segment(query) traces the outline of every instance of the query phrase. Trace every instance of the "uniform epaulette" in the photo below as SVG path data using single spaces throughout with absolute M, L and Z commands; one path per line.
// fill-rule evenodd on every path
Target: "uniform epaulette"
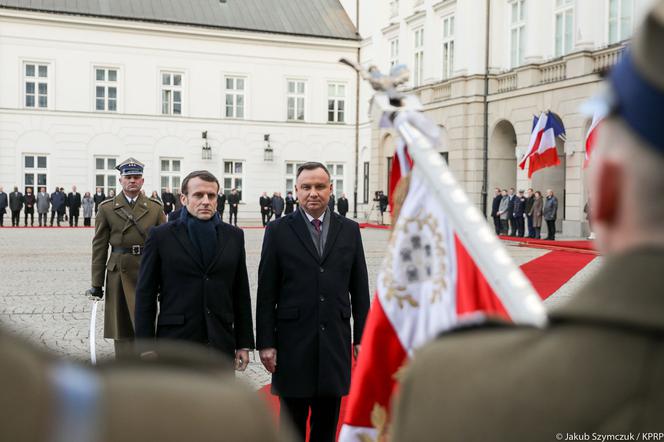
M 163 206 L 163 202 L 158 199 L 150 197 L 149 200 L 153 201 L 153 202 L 157 203 L 161 206 Z
M 111 198 L 107 199 L 103 201 L 98 205 L 101 206 L 108 203 L 113 201 L 114 199 L 115 198 Z

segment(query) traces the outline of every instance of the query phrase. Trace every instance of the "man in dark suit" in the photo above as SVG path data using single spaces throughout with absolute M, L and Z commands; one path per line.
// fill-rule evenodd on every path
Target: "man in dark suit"
M 51 211 L 50 226 L 53 226 L 53 221 L 57 216 L 57 226 L 59 227 L 62 220 L 62 215 L 61 215 L 64 210 L 65 202 L 66 197 L 59 187 L 56 187 L 54 192 L 50 195 L 51 201 Z
M 23 208 L 24 200 L 23 194 L 19 191 L 16 185 L 13 192 L 9 196 L 9 206 L 11 211 L 12 221 L 12 227 L 18 227 L 20 219 L 20 213 Z
M 519 190 L 518 195 L 514 199 L 514 220 L 516 227 L 515 232 L 517 237 L 523 237 L 525 230 L 525 221 L 524 217 L 525 213 L 526 200 L 523 190 Z
M 337 202 L 337 208 L 338 212 L 341 216 L 346 217 L 346 215 L 349 209 L 349 205 L 348 200 L 345 193 L 342 193 L 342 194 L 338 201 Z
M 495 195 L 492 202 L 491 216 L 493 220 L 495 229 L 496 235 L 501 235 L 501 230 L 500 215 L 498 214 L 500 205 L 502 199 L 501 190 L 500 188 L 495 188 Z
M 77 190 L 76 186 L 72 186 L 72 192 L 69 193 L 67 197 L 67 202 L 69 209 L 69 223 L 70 227 L 78 226 L 78 220 L 80 212 L 81 202 L 81 194 Z
M 358 224 L 332 212 L 328 206 L 332 186 L 329 173 L 322 163 L 309 162 L 300 166 L 297 171 L 296 188 L 300 208 L 293 213 L 269 224 L 266 228 L 259 267 L 257 305 L 257 345 L 262 363 L 272 374 L 272 393 L 280 397 L 281 410 L 288 411 L 303 441 L 308 415 L 311 410 L 311 441 L 334 441 L 339 413 L 340 399 L 349 391 L 351 360 L 351 342 L 357 355 L 369 304 L 367 271 L 360 231 Z M 353 335 L 351 340 L 351 312 L 353 317 Z M 289 418 L 282 412 L 282 421 Z
M 335 195 L 332 193 L 330 196 L 328 203 L 328 206 L 331 212 L 334 212 L 335 210 L 336 201 L 335 199 Z
M 509 227 L 509 236 L 516 236 L 516 224 L 514 216 L 514 201 L 516 197 L 514 188 L 510 188 L 508 195 L 508 207 L 507 212 Z
M 217 196 L 217 211 L 219 214 L 221 220 L 223 221 L 223 215 L 225 208 L 226 200 L 226 196 L 222 188 L 220 190 Z
M 275 216 L 275 219 L 281 218 L 284 208 L 285 203 L 283 198 L 279 192 L 275 192 L 271 200 L 271 204 L 272 210 Z
M 4 216 L 6 213 L 6 209 L 8 206 L 8 198 L 7 194 L 3 191 L 3 187 L 1 185 L 0 188 L 0 227 L 2 227 L 4 222 Z
M 401 379 L 391 434 L 392 440 L 425 441 L 445 440 L 522 442 L 564 440 L 600 440 L 600 436 L 637 440 L 641 430 L 661 434 L 664 430 L 664 345 L 664 278 L 660 277 L 664 262 L 664 225 L 661 218 L 664 203 L 661 194 L 664 183 L 664 138 L 661 131 L 661 110 L 664 106 L 664 64 L 660 53 L 664 43 L 664 0 L 658 0 L 652 14 L 645 18 L 644 30 L 636 32 L 629 52 L 624 55 L 610 74 L 605 97 L 597 97 L 610 112 L 599 127 L 597 143 L 592 152 L 588 179 L 592 202 L 593 225 L 597 233 L 595 245 L 603 256 L 602 266 L 577 294 L 550 314 L 551 320 L 546 328 L 496 326 L 479 330 L 467 330 L 443 337 L 419 351 Z
M 535 200 L 534 191 L 532 188 L 529 188 L 526 193 L 526 197 L 525 212 L 527 221 L 528 233 L 528 238 L 535 238 L 535 230 L 533 222 L 532 208 L 534 204 Z
M 95 207 L 94 206 L 95 214 L 98 212 L 99 203 L 100 205 L 106 198 L 106 196 L 103 191 L 102 188 L 98 187 L 97 186 L 96 191 L 96 192 L 93 198 L 94 203 Z
M 271 213 L 272 209 L 271 210 L 272 203 L 271 199 L 265 191 L 259 198 L 259 204 L 261 213 L 262 221 L 263 226 L 265 227 L 269 221 L 271 217 Z
M 291 191 L 289 191 L 285 199 L 285 209 L 284 214 L 287 215 L 291 213 L 293 213 L 295 205 L 295 199 Z
M 240 200 L 240 196 L 236 188 L 233 188 L 230 193 L 228 197 L 229 211 L 229 224 L 233 224 L 233 218 L 234 220 L 234 225 L 237 226 L 237 221 L 238 209 Z
M 175 197 L 171 191 L 168 188 L 163 191 L 161 196 L 164 209 L 164 213 L 167 215 L 175 209 L 175 204 L 176 202 Z
M 245 255 L 244 236 L 242 230 L 221 222 L 216 210 L 217 196 L 219 189 L 219 181 L 209 171 L 194 171 L 183 180 L 181 199 L 183 205 L 179 219 L 150 230 L 144 249 L 136 290 L 135 324 L 137 338 L 173 339 L 194 342 L 217 350 L 235 360 L 236 369 L 245 370 L 249 360 L 249 350 L 254 348 L 254 343 L 249 286 Z

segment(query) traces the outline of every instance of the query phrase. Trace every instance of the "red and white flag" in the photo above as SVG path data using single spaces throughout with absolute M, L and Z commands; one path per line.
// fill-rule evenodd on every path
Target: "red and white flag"
M 505 309 L 479 268 L 457 236 L 448 216 L 415 164 L 412 172 L 409 190 L 392 233 L 387 254 L 378 277 L 377 292 L 367 319 L 362 339 L 362 348 L 353 376 L 344 422 L 339 439 L 342 442 L 380 440 L 385 436 L 390 417 L 390 402 L 398 383 L 398 373 L 416 349 L 435 338 L 438 334 L 464 323 L 478 322 L 491 315 L 509 319 Z M 393 177 L 398 178 L 400 173 L 395 171 Z
M 533 127 L 527 152 L 519 162 L 519 167 L 523 170 L 528 162 L 528 178 L 531 178 L 534 172 L 543 168 L 555 166 L 560 164 L 557 151 L 556 142 L 556 137 L 562 137 L 565 133 L 563 126 L 550 112 L 540 114 L 540 118 L 534 117 L 533 123 Z
M 605 116 L 603 112 L 598 112 L 596 111 L 593 115 L 592 121 L 589 129 L 586 135 L 585 146 L 585 157 L 583 165 L 583 168 L 587 168 L 589 164 L 593 149 L 595 145 L 598 130 L 597 129 Z

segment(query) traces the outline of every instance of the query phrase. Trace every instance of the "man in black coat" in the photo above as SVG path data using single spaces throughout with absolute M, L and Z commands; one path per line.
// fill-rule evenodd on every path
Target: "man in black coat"
M 95 215 L 98 211 L 98 207 L 106 198 L 106 196 L 103 191 L 102 188 L 98 187 L 97 186 L 95 195 L 93 197 Z
M 345 193 L 342 193 L 342 194 L 338 201 L 337 202 L 337 208 L 338 212 L 341 216 L 346 217 L 346 215 L 349 209 L 349 205 L 348 200 Z
M 161 196 L 163 205 L 164 207 L 164 213 L 167 215 L 175 209 L 175 197 L 171 191 L 168 188 L 163 191 Z
M 493 199 L 492 204 L 491 216 L 493 220 L 495 229 L 496 235 L 501 235 L 501 230 L 500 215 L 498 215 L 499 208 L 502 197 L 500 188 L 495 188 L 495 195 Z
M 526 193 L 526 197 L 525 212 L 527 221 L 528 233 L 528 238 L 535 238 L 536 234 L 535 233 L 535 229 L 533 223 L 533 218 L 532 214 L 530 214 L 535 201 L 534 192 L 533 188 L 529 188 Z
M 334 212 L 335 210 L 335 195 L 332 193 L 328 202 L 328 206 L 331 212 Z
M 240 195 L 236 188 L 232 188 L 230 193 L 228 197 L 229 213 L 229 224 L 233 224 L 233 218 L 234 220 L 234 225 L 237 226 L 237 220 L 238 210 L 240 199 Z
M 285 200 L 285 209 L 284 214 L 287 215 L 291 213 L 293 213 L 295 204 L 296 204 L 295 198 L 293 196 L 292 191 L 288 191 Z
M 56 187 L 54 192 L 50 195 L 51 201 L 51 211 L 50 226 L 53 226 L 53 222 L 55 217 L 57 217 L 57 226 L 59 227 L 62 220 L 62 213 L 64 212 L 65 202 L 66 197 L 59 187 Z
M 76 186 L 72 186 L 72 192 L 69 193 L 67 197 L 67 202 L 69 209 L 69 223 L 70 227 L 78 226 L 78 220 L 80 212 L 81 202 L 81 194 L 77 192 Z
M 226 196 L 222 189 L 221 188 L 217 196 L 217 211 L 219 214 L 221 220 L 223 221 L 223 215 L 225 208 L 226 200 Z
M 136 291 L 135 322 L 136 338 L 176 339 L 198 343 L 217 350 L 235 360 L 237 370 L 245 370 L 249 360 L 249 350 L 254 348 L 250 293 L 245 254 L 244 234 L 241 230 L 221 222 L 216 210 L 217 195 L 219 188 L 218 180 L 209 171 L 196 171 L 189 174 L 183 182 L 182 210 L 179 219 L 149 230 L 141 262 Z
M 514 199 L 514 221 L 516 226 L 515 231 L 517 237 L 523 237 L 525 228 L 525 218 L 524 220 L 526 201 L 523 190 L 519 190 L 518 195 Z
M 507 212 L 509 227 L 509 236 L 516 236 L 516 223 L 514 217 L 514 201 L 516 197 L 514 188 L 509 188 L 508 200 L 509 202 Z
M 23 207 L 24 202 L 24 198 L 22 193 L 18 191 L 18 187 L 14 186 L 14 191 L 10 194 L 9 199 L 9 206 L 11 211 L 12 219 L 12 227 L 18 227 L 20 219 L 20 213 Z
M 8 206 L 8 198 L 7 194 L 3 191 L 3 187 L 1 185 L 0 188 L 0 227 L 2 227 L 4 222 L 4 216 L 6 213 L 6 209 Z
M 263 192 L 259 199 L 259 204 L 261 213 L 262 221 L 263 226 L 265 227 L 269 221 L 271 217 L 272 213 L 272 199 L 268 196 L 266 192 Z
M 271 200 L 271 206 L 275 216 L 275 219 L 281 218 L 284 208 L 285 203 L 284 200 L 279 192 L 275 192 Z
M 257 345 L 262 363 L 272 374 L 272 393 L 280 397 L 281 410 L 287 411 L 304 441 L 308 413 L 311 409 L 311 441 L 334 441 L 336 432 L 341 397 L 348 393 L 350 382 L 351 356 L 351 342 L 357 355 L 369 305 L 368 277 L 359 225 L 330 211 L 327 203 L 332 190 L 329 173 L 323 164 L 311 162 L 300 166 L 297 171 L 296 188 L 300 208 L 293 213 L 269 224 L 265 232 L 259 268 L 257 302 Z M 353 332 L 351 341 L 351 313 L 353 318 Z M 289 418 L 282 413 L 282 421 Z

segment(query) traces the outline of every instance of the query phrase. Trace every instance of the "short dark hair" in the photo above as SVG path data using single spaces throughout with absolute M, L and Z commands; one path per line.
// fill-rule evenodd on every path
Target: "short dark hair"
M 323 169 L 331 180 L 331 176 L 326 166 L 319 162 L 306 162 L 298 167 L 296 176 L 296 180 L 299 176 L 304 170 L 312 170 L 319 169 L 319 168 Z
M 216 183 L 218 187 L 217 192 L 220 188 L 220 184 L 217 178 L 210 172 L 206 170 L 198 170 L 190 173 L 185 177 L 182 183 L 181 188 L 181 193 L 188 196 L 188 183 L 192 178 L 198 178 L 204 181 L 208 182 L 212 182 Z

